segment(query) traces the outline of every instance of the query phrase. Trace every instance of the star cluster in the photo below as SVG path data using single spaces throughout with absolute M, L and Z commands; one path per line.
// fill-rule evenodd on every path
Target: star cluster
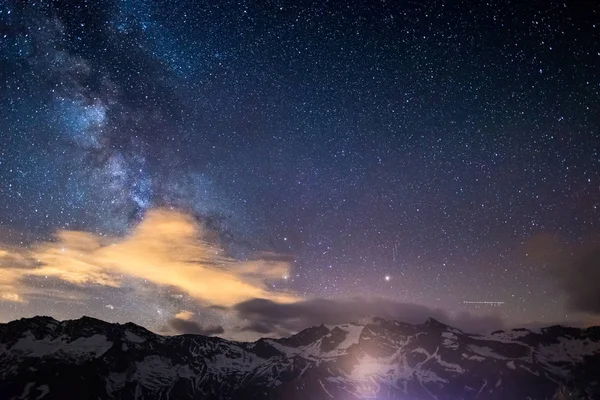
M 592 2 L 549 2 L 534 5 L 521 2 L 491 1 L 474 4 L 437 0 L 426 2 L 361 1 L 173 2 L 157 0 L 9 1 L 0 4 L 0 244 L 22 253 L 54 239 L 58 230 L 86 232 L 95 237 L 124 237 L 134 231 L 154 209 L 186 214 L 200 222 L 229 257 L 244 261 L 266 252 L 289 263 L 289 272 L 264 284 L 273 293 L 287 293 L 297 299 L 384 298 L 457 313 L 498 316 L 511 325 L 577 320 L 554 270 L 597 242 L 600 225 L 600 7 Z M 178 311 L 180 326 L 191 320 L 190 303 L 139 272 L 106 288 L 93 281 L 77 299 L 50 300 L 44 310 L 34 310 L 30 302 L 4 297 L 0 319 L 42 312 L 72 317 L 85 313 L 112 320 L 133 319 L 157 329 Z M 209 325 L 229 327 L 227 314 L 209 318 Z M 64 293 L 65 281 L 57 280 L 46 289 Z M 144 290 L 161 296 L 139 296 Z

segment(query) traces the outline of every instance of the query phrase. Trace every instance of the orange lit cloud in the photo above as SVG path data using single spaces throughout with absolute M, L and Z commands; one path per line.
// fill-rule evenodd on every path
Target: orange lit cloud
M 142 222 L 127 236 L 120 238 L 108 238 L 90 233 L 77 231 L 58 231 L 55 241 L 43 243 L 23 253 L 30 261 L 30 268 L 6 269 L 0 264 L 0 289 L 15 286 L 26 276 L 53 278 L 77 285 L 97 285 L 113 287 L 121 287 L 126 279 L 141 279 L 160 286 L 175 287 L 199 301 L 214 305 L 228 307 L 250 298 L 264 298 L 279 302 L 289 302 L 297 300 L 292 294 L 270 290 L 265 283 L 266 280 L 280 279 L 288 273 L 289 265 L 286 261 L 268 260 L 239 261 L 227 257 L 221 248 L 205 239 L 210 234 L 190 216 L 170 210 L 159 209 L 148 212 Z M 21 297 L 19 293 L 2 290 L 4 300 L 18 301 Z
M 3 300 L 14 302 L 24 302 L 24 300 L 19 294 L 15 293 L 2 293 L 1 295 L 0 293 L 0 298 Z
M 175 318 L 183 320 L 191 320 L 192 316 L 193 318 L 194 313 L 191 312 L 186 310 L 182 310 L 175 315 Z
M 0 301 L 4 301 L 20 303 L 26 302 L 21 293 L 23 291 L 19 283 L 23 271 L 18 268 L 22 265 L 25 261 L 20 255 L 6 249 L 0 249 Z

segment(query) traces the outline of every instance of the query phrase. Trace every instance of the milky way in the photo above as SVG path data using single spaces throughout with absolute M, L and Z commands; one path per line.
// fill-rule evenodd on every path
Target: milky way
M 222 2 L 126 0 L 77 2 L 13 0 L 0 4 L 0 258 L 6 292 L 0 303 L 1 320 L 42 313 L 70 319 L 86 314 L 117 321 L 134 320 L 158 331 L 186 331 L 286 333 L 284 322 L 268 329 L 262 319 L 247 326 L 246 302 L 257 301 L 249 294 L 234 305 L 199 295 L 180 281 L 167 282 L 140 270 L 105 264 L 104 238 L 126 249 L 150 214 L 182 219 L 181 229 L 201 232 L 198 243 L 208 242 L 226 256 L 228 279 L 241 280 L 275 307 L 290 306 L 284 301 L 333 302 L 342 309 L 356 297 L 419 307 L 449 318 L 492 318 L 506 325 L 588 321 L 600 313 L 600 307 L 573 304 L 569 296 L 578 289 L 562 285 L 565 270 L 597 243 L 600 224 L 600 7 L 592 2 L 548 2 L 535 6 L 501 1 L 469 6 L 453 2 Z M 47 269 L 53 262 L 35 259 L 66 239 L 59 232 L 70 232 L 78 246 L 98 245 L 100 250 L 81 251 L 87 267 L 74 275 Z M 253 260 L 259 280 L 234 270 Z M 285 263 L 279 279 L 270 273 L 273 263 Z M 11 284 L 24 290 L 6 295 Z M 385 302 L 384 315 L 397 316 Z M 80 272 L 97 278 L 78 281 Z M 98 280 L 96 273 L 107 274 L 109 281 Z

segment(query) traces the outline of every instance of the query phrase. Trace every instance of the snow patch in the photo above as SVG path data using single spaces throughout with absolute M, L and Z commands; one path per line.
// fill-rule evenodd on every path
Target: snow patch
M 125 331 L 125 336 L 128 341 L 135 343 L 142 343 L 146 341 L 147 340 L 143 338 L 128 330 Z
M 543 346 L 538 349 L 539 356 L 539 360 L 543 362 L 568 362 L 575 363 L 580 361 L 584 356 L 594 354 L 600 352 L 600 343 L 590 341 L 589 339 L 579 340 L 564 338 L 560 338 L 558 344 L 553 344 L 549 346 Z
M 524 365 L 521 365 L 520 367 L 530 373 L 536 376 L 539 376 L 539 373 L 534 371 L 533 371 Z
M 321 349 L 321 345 L 324 339 L 330 337 L 331 333 L 327 334 L 323 338 L 319 339 L 314 342 L 302 347 L 288 347 L 271 340 L 266 341 L 276 349 L 285 355 L 286 358 L 290 358 L 298 356 L 320 363 L 322 361 L 337 357 L 345 353 L 347 349 L 353 345 L 358 344 L 364 326 L 362 326 L 351 324 L 343 324 L 345 325 L 332 326 L 331 330 L 338 328 L 346 333 L 345 339 L 332 350 L 328 352 L 323 352 Z
M 473 345 L 469 345 L 468 348 L 473 352 L 481 356 L 485 357 L 489 357 L 502 360 L 506 360 L 508 358 L 503 356 L 502 356 L 494 352 L 488 347 Z
M 350 347 L 351 345 L 358 344 L 360 336 L 364 328 L 363 326 L 359 326 L 350 324 L 340 325 L 340 329 L 344 330 L 347 334 L 345 340 L 337 346 L 337 349 L 344 350 Z
M 130 377 L 129 381 L 139 381 L 145 386 L 156 391 L 163 387 L 171 385 L 179 378 L 192 378 L 197 375 L 188 365 L 173 365 L 170 359 L 155 355 L 145 357 L 142 361 L 135 363 L 135 373 Z
M 236 357 L 234 358 L 225 354 L 217 354 L 211 357 L 207 360 L 207 364 L 215 371 L 232 371 L 249 372 L 264 364 L 266 360 L 258 357 L 251 353 L 242 352 L 240 357 Z
M 42 385 L 37 388 L 37 390 L 39 390 L 41 392 L 39 396 L 36 397 L 36 400 L 39 400 L 45 397 L 50 391 L 50 389 L 48 385 Z
M 447 370 L 455 372 L 459 374 L 463 374 L 465 371 L 460 365 L 447 362 L 441 359 L 441 358 L 437 352 L 435 357 L 438 363 L 442 366 Z
M 423 364 L 435 356 L 427 354 L 427 351 L 421 348 L 414 349 L 413 352 L 422 353 L 428 355 L 428 359 L 418 364 L 413 368 L 408 365 L 404 352 L 403 345 L 396 352 L 387 357 L 373 357 L 369 355 L 362 356 L 352 370 L 349 378 L 359 387 L 368 387 L 372 386 L 374 382 L 381 383 L 385 383 L 390 386 L 397 387 L 411 380 L 416 376 L 420 382 L 432 382 L 436 384 L 448 382 L 439 376 L 428 368 L 420 368 Z
M 450 332 L 443 332 L 442 335 L 443 340 L 442 344 L 447 348 L 449 348 L 454 350 L 458 349 L 458 345 L 457 340 L 458 342 L 458 337 L 454 334 Z
M 462 353 L 462 358 L 470 360 L 479 361 L 483 361 L 486 359 L 483 357 L 475 355 L 471 355 L 471 356 L 465 353 Z
M 35 382 L 30 382 L 26 384 L 22 393 L 19 398 L 24 399 L 29 397 L 29 395 L 31 388 L 37 383 Z
M 507 332 L 502 331 L 493 333 L 485 337 L 488 338 L 486 339 L 506 343 L 510 343 L 517 342 L 521 343 L 517 339 L 528 336 L 532 332 L 528 330 L 512 330 Z
M 319 378 L 319 382 L 324 391 L 329 397 L 334 398 L 334 396 L 329 393 L 325 387 L 322 381 Z
M 425 360 L 418 364 L 418 366 L 424 365 L 424 364 L 433 359 L 434 360 L 445 369 L 451 371 L 455 372 L 462 375 L 465 371 L 460 365 L 447 362 L 443 360 L 439 354 L 439 348 L 437 348 L 435 352 L 431 354 L 422 348 L 417 348 L 411 351 L 413 352 L 423 354 L 427 357 Z
M 40 357 L 50 355 L 65 355 L 77 358 L 93 357 L 98 358 L 112 347 L 112 343 L 104 335 L 96 334 L 89 337 L 81 337 L 69 343 L 66 337 L 62 336 L 55 339 L 51 339 L 47 338 L 37 339 L 30 333 L 20 339 L 11 347 L 9 351 L 19 353 L 31 357 Z
M 106 381 L 106 385 L 105 386 L 108 394 L 116 393 L 124 387 L 127 380 L 125 372 L 117 373 L 112 372 L 108 374 Z

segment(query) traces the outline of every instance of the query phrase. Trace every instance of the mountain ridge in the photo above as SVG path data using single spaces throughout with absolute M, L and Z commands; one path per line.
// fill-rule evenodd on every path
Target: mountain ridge
M 369 323 L 310 327 L 287 338 L 264 338 L 250 343 L 193 334 L 161 336 L 133 323 L 116 324 L 89 317 L 62 321 L 44 315 L 0 324 L 0 391 L 9 399 L 41 398 L 46 399 L 92 398 L 109 399 L 314 399 L 401 399 L 408 396 L 412 399 L 549 399 L 560 384 L 571 382 L 585 385 L 591 396 L 600 396 L 598 379 L 594 379 L 595 368 L 600 365 L 600 327 L 574 328 L 557 325 L 533 330 L 519 328 L 485 335 L 469 334 L 431 318 L 421 325 L 375 318 Z

